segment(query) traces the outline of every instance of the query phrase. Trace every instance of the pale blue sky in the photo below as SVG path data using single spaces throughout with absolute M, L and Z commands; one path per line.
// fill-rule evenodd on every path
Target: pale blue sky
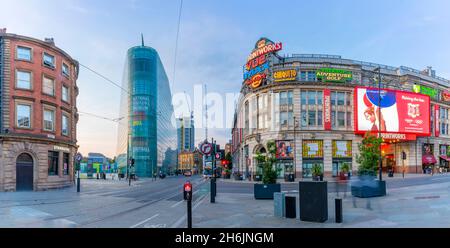
M 218 1 L 184 0 L 176 77 L 174 92 L 192 92 L 194 84 L 208 83 L 208 90 L 223 93 L 238 93 L 242 82 L 242 66 L 257 39 L 263 36 L 285 44 L 281 54 L 302 53 L 321 53 L 341 55 L 346 58 L 397 66 L 403 65 L 419 69 L 432 65 L 439 75 L 450 79 L 450 1 L 442 0 L 388 0 L 304 1 L 284 0 L 278 1 L 254 0 L 240 1 L 236 0 Z M 146 44 L 158 50 L 168 75 L 172 80 L 176 30 L 180 0 L 96 0 L 1 0 L 0 27 L 7 27 L 9 32 L 38 38 L 53 37 L 57 45 L 78 60 L 117 82 L 121 83 L 126 51 L 129 47 L 140 44 L 140 32 L 144 33 Z M 82 68 L 78 82 L 80 89 L 78 110 L 114 118 L 118 117 L 120 90 Z M 78 139 L 81 153 L 101 152 L 109 156 L 115 156 L 117 129 L 117 124 L 82 115 L 78 127 Z M 225 129 L 214 129 L 209 131 L 221 144 L 230 138 L 230 131 Z M 203 130 L 198 130 L 197 142 L 203 138 Z

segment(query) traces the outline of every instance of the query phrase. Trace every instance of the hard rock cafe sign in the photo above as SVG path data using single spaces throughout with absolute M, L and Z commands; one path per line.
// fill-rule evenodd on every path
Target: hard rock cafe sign
M 268 56 L 277 52 L 282 49 L 282 43 L 275 43 L 270 40 L 265 38 L 261 38 L 256 44 L 254 49 L 249 56 L 246 64 L 244 70 L 244 84 L 251 88 L 255 89 L 261 86 L 264 80 L 266 80 L 269 68 Z

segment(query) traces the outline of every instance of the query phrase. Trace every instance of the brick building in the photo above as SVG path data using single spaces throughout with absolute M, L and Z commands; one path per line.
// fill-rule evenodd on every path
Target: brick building
M 36 191 L 64 187 L 72 185 L 74 181 L 73 158 L 77 151 L 76 126 L 78 119 L 76 104 L 76 98 L 78 94 L 78 88 L 76 84 L 79 68 L 78 62 L 65 52 L 54 45 L 53 39 L 38 40 L 33 38 L 7 33 L 4 28 L 0 33 L 0 191 L 32 190 Z

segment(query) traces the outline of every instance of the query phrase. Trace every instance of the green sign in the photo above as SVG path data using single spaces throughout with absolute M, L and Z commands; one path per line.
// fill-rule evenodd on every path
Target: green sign
M 439 90 L 428 87 L 419 85 L 414 85 L 413 88 L 413 92 L 418 93 L 419 93 L 430 96 L 430 97 L 434 98 L 438 95 L 438 91 Z
M 351 71 L 344 70 L 331 68 L 322 68 L 317 71 L 316 74 L 318 80 L 324 82 L 335 82 L 342 83 L 353 80 L 353 76 Z

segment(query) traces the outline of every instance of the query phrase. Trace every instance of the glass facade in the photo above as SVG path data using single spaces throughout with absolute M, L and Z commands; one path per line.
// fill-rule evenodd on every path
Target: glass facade
M 161 171 L 168 171 L 170 167 L 176 167 L 176 138 L 175 121 L 173 115 L 172 99 L 168 79 L 161 61 L 157 52 L 153 48 L 142 46 L 128 49 L 125 67 L 123 82 L 123 88 L 127 89 L 130 94 L 123 93 L 121 101 L 121 115 L 122 119 L 119 126 L 118 155 L 128 154 L 128 157 L 134 158 L 135 162 L 133 170 L 138 177 L 151 177 L 153 173 Z M 126 167 L 126 159 L 121 161 L 120 167 Z

